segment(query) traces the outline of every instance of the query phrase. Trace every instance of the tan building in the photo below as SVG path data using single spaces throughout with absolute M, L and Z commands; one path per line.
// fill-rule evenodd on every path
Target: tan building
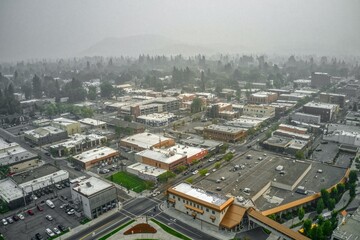
M 249 103 L 260 104 L 268 104 L 274 102 L 278 99 L 278 94 L 273 92 L 258 92 L 250 95 L 248 101 Z
M 131 150 L 136 151 L 141 151 L 147 149 L 153 148 L 157 148 L 170 147 L 175 145 L 175 143 L 174 139 L 169 138 L 162 136 L 144 132 L 145 133 L 141 133 L 137 134 L 121 139 L 120 144 L 120 146 L 131 149 Z
M 305 134 L 307 133 L 307 129 L 305 128 L 298 127 L 290 125 L 284 124 L 280 124 L 278 128 L 278 129 L 294 133 L 301 134 Z
M 77 133 L 81 133 L 81 126 L 79 122 L 65 118 L 61 118 L 63 117 L 55 119 L 54 119 L 51 124 L 54 127 L 67 131 L 68 135 L 72 135 Z
M 243 109 L 243 114 L 248 116 L 257 117 L 270 117 L 270 118 L 275 116 L 275 109 L 273 106 L 257 105 L 251 104 L 247 104 L 249 105 L 245 105 Z
M 195 219 L 199 219 L 200 220 L 216 226 L 220 226 L 228 210 L 234 201 L 234 197 L 228 197 L 193 187 L 193 186 L 186 183 L 181 183 L 177 185 L 168 189 L 168 203 L 177 210 L 183 213 L 190 215 Z M 243 214 L 245 214 L 246 209 L 244 209 Z
M 73 156 L 72 159 L 74 161 L 74 165 L 76 165 L 86 170 L 90 168 L 106 162 L 106 163 L 111 164 L 115 158 L 119 156 L 119 155 L 118 151 L 108 147 L 100 147 L 102 148 L 98 148 L 87 151 L 77 155 Z
M 204 128 L 204 137 L 209 139 L 213 139 L 228 142 L 234 142 L 241 141 L 246 138 L 247 133 L 247 129 L 234 127 L 217 125 L 215 123 Z

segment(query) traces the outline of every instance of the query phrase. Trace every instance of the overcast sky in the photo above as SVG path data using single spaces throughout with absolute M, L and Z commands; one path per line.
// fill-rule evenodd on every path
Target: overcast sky
M 296 53 L 345 54 L 360 55 L 360 0 L 236 0 L 232 1 L 220 0 L 113 0 L 20 0 L 0 0 L 0 60 L 7 60 L 37 57 L 74 56 L 104 38 L 148 34 L 158 34 L 176 40 L 192 44 L 217 46 L 222 45 L 241 46 L 248 51 L 271 53 Z

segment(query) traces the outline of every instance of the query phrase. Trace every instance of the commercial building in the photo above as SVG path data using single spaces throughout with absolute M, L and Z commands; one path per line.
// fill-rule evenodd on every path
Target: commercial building
M 101 147 L 95 149 L 89 150 L 77 155 L 73 156 L 72 159 L 74 163 L 74 165 L 78 166 L 83 169 L 88 169 L 94 166 L 97 166 L 102 163 L 112 163 L 115 158 L 119 156 L 119 155 L 118 151 L 108 147 Z
M 305 128 L 298 127 L 290 125 L 284 124 L 280 124 L 278 128 L 278 129 L 294 133 L 301 134 L 305 134 L 307 133 L 307 129 Z
M 92 177 L 86 179 L 82 178 L 71 180 L 71 197 L 75 203 L 80 203 L 82 207 L 83 212 L 86 217 L 90 219 L 96 218 L 106 212 L 116 207 L 117 205 L 117 194 L 115 186 L 98 178 Z
M 60 118 L 53 119 L 53 121 L 51 123 L 52 126 L 66 131 L 68 135 L 72 135 L 77 133 L 81 133 L 81 127 L 79 122 L 65 118 L 62 117 Z
M 25 140 L 37 145 L 44 145 L 59 141 L 60 141 L 67 138 L 69 136 L 68 135 L 67 131 L 55 127 L 49 126 L 45 126 L 47 127 L 42 127 L 24 132 L 24 138 Z
M 331 77 L 328 73 L 316 72 L 312 72 L 311 75 L 311 86 L 315 88 L 320 89 L 331 85 Z
M 228 142 L 236 142 L 241 141 L 246 138 L 247 133 L 247 129 L 228 126 L 225 126 L 213 124 L 206 127 L 205 127 L 203 132 L 205 138 L 218 140 Z
M 318 115 L 320 116 L 321 122 L 329 122 L 335 119 L 338 112 L 339 106 L 334 104 L 317 103 L 313 102 L 309 102 L 303 106 L 303 112 L 307 114 Z
M 305 98 L 306 96 L 306 95 L 298 93 L 291 93 L 287 94 L 281 94 L 278 99 L 281 100 L 295 101 L 299 101 Z
M 190 164 L 194 161 L 197 161 L 202 159 L 208 154 L 208 150 L 203 148 L 194 147 L 177 144 L 177 145 L 174 146 L 167 149 L 168 150 L 173 151 L 180 154 L 188 156 L 187 157 L 187 163 Z
M 220 113 L 226 111 L 233 111 L 232 104 L 230 103 L 217 103 L 213 104 L 207 108 L 207 116 L 212 118 L 216 118 L 220 117 Z
M 299 151 L 305 151 L 307 146 L 309 145 L 309 141 L 304 140 L 300 140 L 287 137 L 279 136 L 274 135 L 263 142 L 262 145 L 264 148 L 275 152 L 282 153 L 286 153 L 294 155 Z
M 61 157 L 65 155 L 73 154 L 77 154 L 86 150 L 89 149 L 99 146 L 103 144 L 107 141 L 106 137 L 95 134 L 81 135 L 83 134 L 75 134 L 71 136 L 70 135 L 70 139 L 50 146 L 50 150 L 52 154 L 53 155 Z
M 170 123 L 176 119 L 176 116 L 172 113 L 152 113 L 154 114 L 142 115 L 136 118 L 136 122 L 137 122 L 154 127 L 168 126 Z
M 345 105 L 345 97 L 347 96 L 340 94 L 330 93 L 326 93 L 322 92 L 324 93 L 320 93 L 320 102 L 325 103 L 336 104 L 340 106 L 340 108 L 343 108 Z
M 295 139 L 299 140 L 310 141 L 312 140 L 312 136 L 308 134 L 300 134 L 292 132 L 279 129 L 278 129 L 273 132 L 273 135 L 277 136 L 281 136 Z
M 360 129 L 356 126 L 350 126 L 339 124 L 328 124 L 324 132 L 323 137 L 324 140 L 331 141 L 347 145 L 360 147 Z
M 303 113 L 297 112 L 293 114 L 292 113 L 291 118 L 292 120 L 303 123 L 316 124 L 320 124 L 321 117 L 319 116 L 321 115 L 315 115 Z
M 18 188 L 18 186 L 14 180 L 10 178 L 7 178 L 5 179 L 0 180 L 0 199 L 7 204 L 10 209 L 15 209 L 19 207 L 23 206 L 27 203 L 25 202 L 30 202 L 30 196 L 25 193 L 24 193 L 22 189 Z
M 9 143 L 0 138 L 0 166 L 9 166 L 10 170 L 9 168 L 10 173 L 14 173 L 18 172 L 23 171 L 29 168 L 34 167 L 38 165 L 38 160 L 39 160 L 38 156 L 30 152 L 23 148 L 18 144 L 14 142 L 13 143 Z
M 261 118 L 266 117 L 270 118 L 275 116 L 275 108 L 271 106 L 261 105 L 248 104 L 244 106 L 243 110 L 243 114 L 249 116 Z
M 141 124 L 140 123 L 124 121 L 125 120 L 113 117 L 101 117 L 101 120 L 105 121 L 109 126 L 114 127 L 114 128 L 119 127 L 123 129 L 129 129 L 135 134 L 142 133 L 145 131 L 145 127 Z
M 177 152 L 167 149 L 168 150 L 156 149 L 152 150 L 148 149 L 142 151 L 135 154 L 135 159 L 139 162 L 155 167 L 167 170 L 174 170 L 178 167 L 187 164 L 187 156 L 183 154 L 175 153 Z
M 82 127 L 86 129 L 89 128 L 94 129 L 92 128 L 105 129 L 107 128 L 106 124 L 107 123 L 96 119 L 86 118 L 83 119 L 80 119 L 79 122 L 83 125 Z
M 174 139 L 169 138 L 162 136 L 150 133 L 141 133 L 137 134 L 121 139 L 120 144 L 120 146 L 126 148 L 130 149 L 134 151 L 141 151 L 147 149 L 153 148 L 157 148 L 170 147 L 175 145 L 175 143 Z
M 65 170 L 61 170 L 54 166 L 50 164 L 45 164 L 37 168 L 34 168 L 28 171 L 16 174 L 11 177 L 17 185 L 17 187 L 23 191 L 26 195 L 31 194 L 35 191 L 39 190 L 46 187 L 61 182 L 69 180 L 69 173 Z
M 311 80 L 305 79 L 298 79 L 293 81 L 294 84 L 294 88 L 301 88 L 310 87 L 311 85 Z
M 127 166 L 126 170 L 130 173 L 135 175 L 142 179 L 156 182 L 158 180 L 158 176 L 159 176 L 164 173 L 168 171 L 167 170 L 149 165 L 141 163 L 134 163 L 134 164 Z
M 261 124 L 262 123 L 268 119 L 269 118 L 260 118 L 243 115 L 238 118 L 230 121 L 225 122 L 224 125 L 229 126 L 235 127 L 248 129 L 251 128 L 258 128 Z
M 249 96 L 248 103 L 259 104 L 268 104 L 274 102 L 278 99 L 278 94 L 273 92 L 256 92 L 258 93 L 254 93 Z
M 360 126 L 360 112 L 357 112 L 351 111 L 349 112 L 348 112 L 345 118 L 345 121 L 346 125 L 359 126 Z
M 193 186 L 186 183 L 181 183 L 177 185 L 168 189 L 168 203 L 177 210 L 183 213 L 193 216 L 194 219 L 198 219 L 200 220 L 216 226 L 220 226 L 225 216 L 227 211 L 234 201 L 234 197 L 228 197 L 198 188 Z M 246 209 L 244 209 L 243 214 L 245 214 Z

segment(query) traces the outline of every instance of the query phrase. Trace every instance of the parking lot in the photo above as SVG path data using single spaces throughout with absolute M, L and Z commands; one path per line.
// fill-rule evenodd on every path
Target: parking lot
M 68 215 L 65 208 L 60 208 L 61 205 L 66 204 L 73 206 L 69 200 L 70 199 L 70 189 L 67 187 L 52 193 L 46 194 L 38 199 L 34 200 L 25 208 L 21 208 L 17 213 L 22 213 L 26 219 L 16 221 L 12 223 L 5 226 L 2 223 L 0 227 L 0 232 L 3 233 L 6 239 L 28 240 L 35 236 L 36 233 L 40 233 L 45 239 L 49 236 L 45 232 L 46 227 L 52 230 L 55 226 L 57 229 L 59 225 L 64 225 L 62 226 L 73 228 L 79 225 L 82 218 L 75 215 Z M 56 207 L 52 209 L 44 203 L 47 199 L 51 199 L 55 206 Z M 53 219 L 52 221 L 46 220 L 46 215 L 51 215 Z M 34 215 L 30 215 L 28 212 L 29 208 L 33 211 Z M 37 206 L 40 206 L 41 212 Z
M 356 155 L 352 153 L 340 152 L 340 154 L 339 154 L 337 159 L 336 160 L 334 165 L 340 167 L 346 168 L 350 167 L 351 163 L 351 158 L 352 160 L 355 156 Z
M 324 142 L 320 144 L 317 147 L 314 151 L 312 155 L 312 159 L 323 163 L 333 163 L 333 161 L 336 155 L 339 150 L 338 144 L 331 142 L 323 141 Z M 325 142 L 327 143 L 325 144 L 324 144 Z

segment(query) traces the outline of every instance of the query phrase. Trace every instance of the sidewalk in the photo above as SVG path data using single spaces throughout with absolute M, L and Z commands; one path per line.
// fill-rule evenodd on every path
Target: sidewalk
M 163 212 L 176 219 L 184 223 L 186 223 L 197 229 L 201 229 L 201 231 L 211 236 L 213 236 L 219 239 L 231 239 L 235 237 L 236 233 L 237 232 L 232 232 L 224 230 L 221 230 L 217 227 L 208 223 L 204 222 L 205 221 L 194 220 L 193 217 L 180 212 L 171 207 L 167 207 L 167 204 L 163 202 L 164 203 L 161 203 L 160 207 L 163 211 Z

